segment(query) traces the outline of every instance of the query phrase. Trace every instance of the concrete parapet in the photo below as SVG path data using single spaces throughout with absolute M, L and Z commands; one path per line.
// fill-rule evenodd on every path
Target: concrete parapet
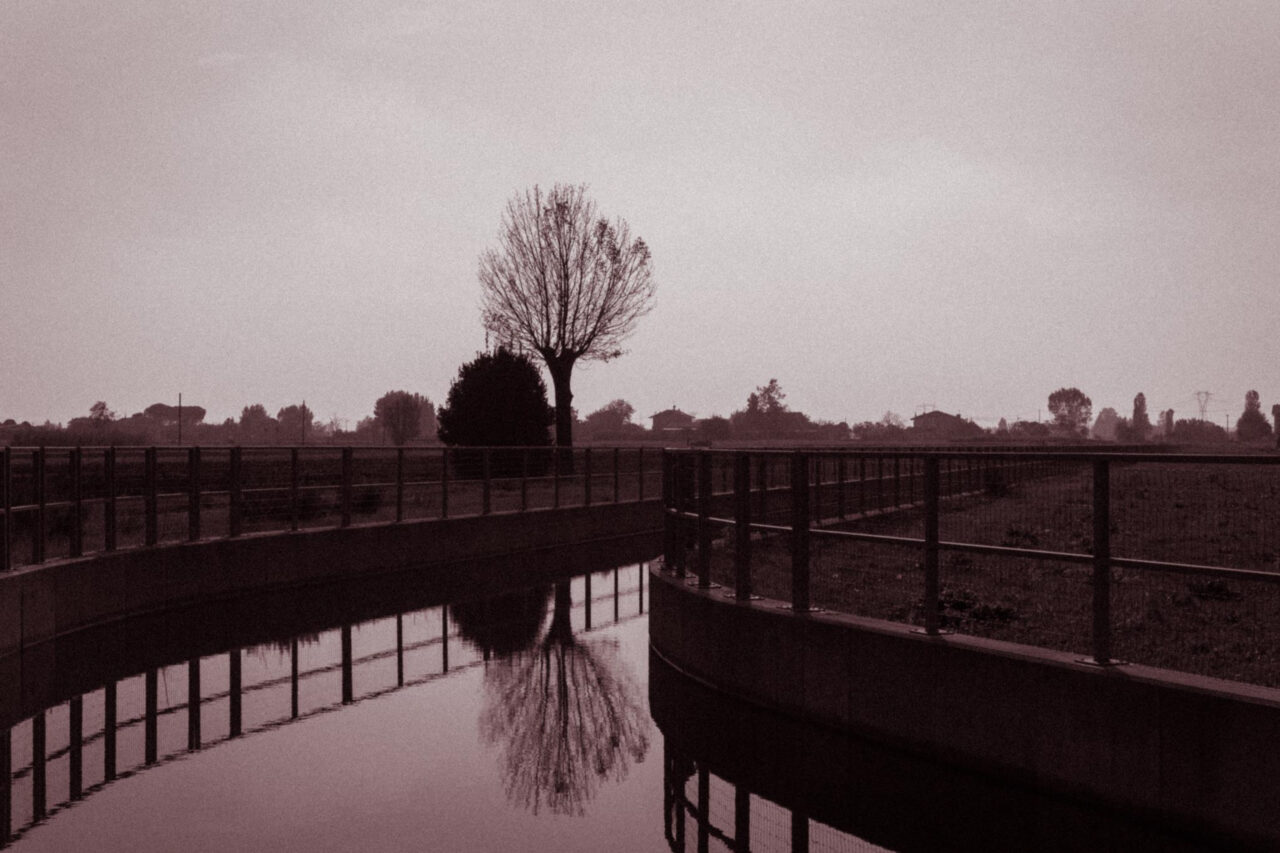
M 636 534 L 660 534 L 663 523 L 658 499 L 648 501 L 468 517 L 260 534 L 114 551 L 27 567 L 0 576 L 0 658 L 68 633 L 142 614 L 247 594 L 385 573 L 473 558 L 491 557 Z
M 703 591 L 655 570 L 651 588 L 651 642 L 656 652 L 677 668 L 730 695 L 815 723 L 832 726 L 1042 789 L 1071 793 L 1202 832 L 1209 831 L 1252 845 L 1280 844 L 1280 753 L 1280 691 L 1135 665 L 1103 668 L 1080 663 L 1074 655 L 967 636 L 927 637 L 899 624 L 828 613 L 797 614 L 775 601 L 736 602 L 719 589 Z

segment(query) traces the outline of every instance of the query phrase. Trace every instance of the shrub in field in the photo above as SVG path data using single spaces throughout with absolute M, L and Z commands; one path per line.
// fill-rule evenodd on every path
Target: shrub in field
M 438 413 L 440 439 L 450 445 L 465 447 L 492 447 L 496 446 L 543 447 L 551 444 L 548 430 L 554 414 L 546 399 L 546 388 L 537 369 L 528 358 L 500 348 L 494 353 L 485 353 L 461 367 L 443 406 Z M 503 477 L 520 476 L 521 452 L 494 453 L 490 459 L 490 475 Z M 479 452 L 453 453 L 455 469 L 462 478 L 477 478 L 483 475 L 483 454 Z M 530 474 L 541 473 L 547 459 L 542 453 L 530 457 Z

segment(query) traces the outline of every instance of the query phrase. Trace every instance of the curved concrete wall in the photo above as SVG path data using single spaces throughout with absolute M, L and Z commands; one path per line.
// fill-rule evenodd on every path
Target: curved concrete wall
M 249 535 L 240 537 L 117 551 L 28 567 L 0 576 L 0 656 L 81 629 L 145 613 L 245 594 L 480 557 L 490 557 L 603 538 L 649 533 L 660 535 L 662 519 L 659 501 L 653 501 L 483 516 Z
M 778 601 L 735 602 L 720 589 L 703 591 L 656 570 L 652 572 L 650 638 L 655 651 L 677 668 L 729 694 L 817 723 L 835 726 L 1014 780 L 1095 799 L 1132 811 L 1265 848 L 1280 842 L 1280 691 L 1135 666 L 1102 669 L 1078 663 L 1076 656 L 972 637 L 925 637 L 902 625 L 833 614 L 796 615 Z

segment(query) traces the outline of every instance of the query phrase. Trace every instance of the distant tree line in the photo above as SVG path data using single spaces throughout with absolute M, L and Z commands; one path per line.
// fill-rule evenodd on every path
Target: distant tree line
M 319 422 L 305 402 L 281 407 L 273 417 L 260 402 L 243 407 L 239 419 L 229 417 L 220 423 L 206 423 L 206 409 L 199 406 L 179 406 L 157 403 L 126 417 L 119 416 L 102 400 L 91 405 L 88 416 L 73 418 L 65 425 L 48 422 L 37 425 L 7 420 L 0 424 L 0 444 L 13 446 L 80 445 L 160 445 L 181 443 L 190 445 L 403 444 L 414 440 L 436 442 L 436 407 L 426 396 L 391 390 L 377 400 L 373 415 L 359 421 L 354 430 L 348 430 L 337 416 L 326 422 Z

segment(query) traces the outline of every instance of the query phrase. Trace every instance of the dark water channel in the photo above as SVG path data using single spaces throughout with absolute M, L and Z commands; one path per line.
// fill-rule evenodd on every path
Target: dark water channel
M 0 784 L 7 846 L 18 851 L 321 850 L 557 851 L 768 850 L 1191 850 L 1205 847 L 1149 824 L 1037 795 L 829 733 L 817 732 L 726 700 L 677 674 L 649 651 L 647 631 L 647 563 L 581 566 L 565 558 L 562 574 L 521 589 L 470 589 L 463 575 L 442 586 L 387 579 L 159 615 L 60 641 L 23 658 L 0 749 L 10 769 Z

